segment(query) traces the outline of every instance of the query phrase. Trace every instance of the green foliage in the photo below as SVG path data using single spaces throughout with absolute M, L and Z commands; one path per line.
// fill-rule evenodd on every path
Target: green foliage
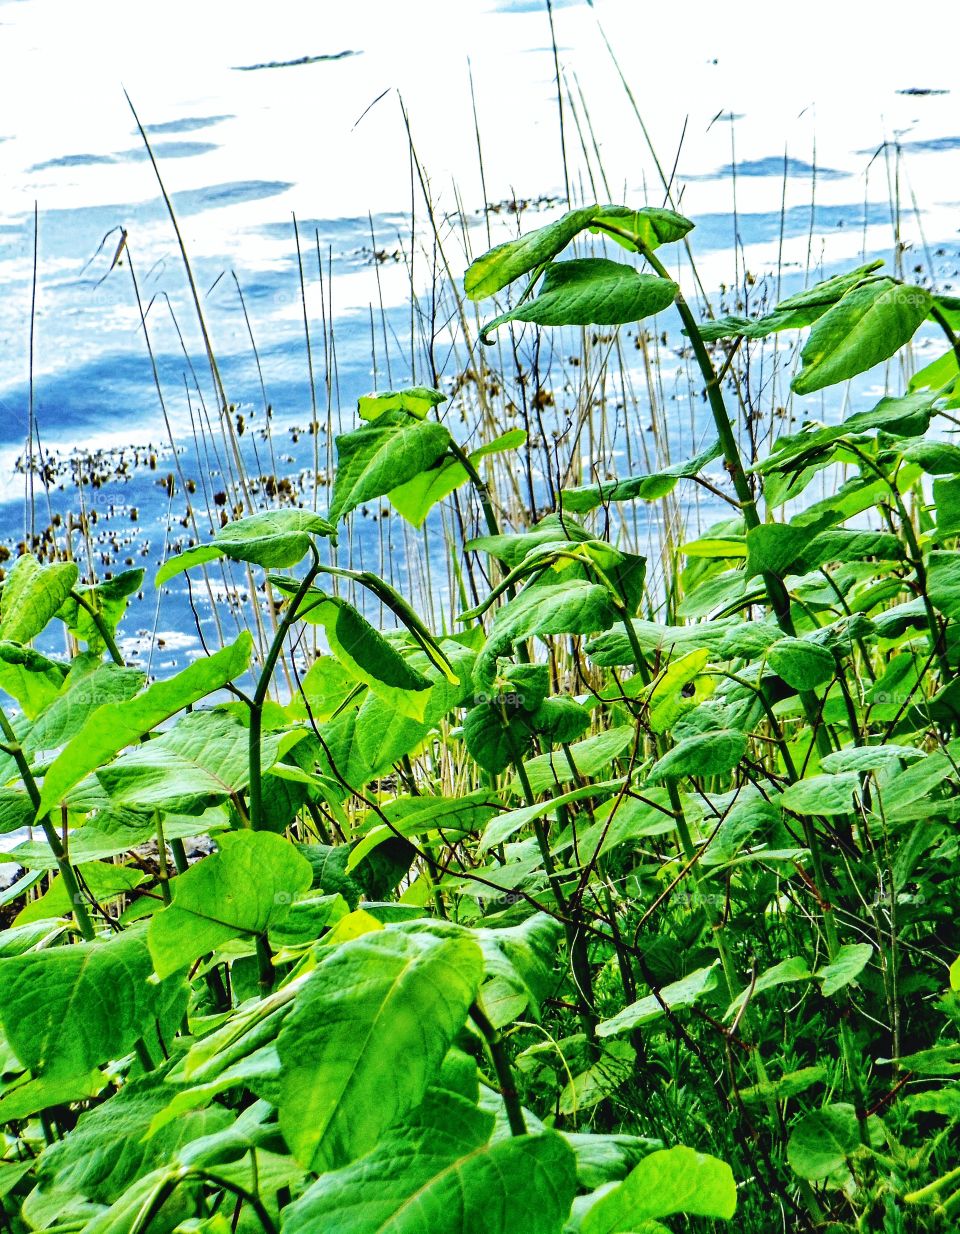
M 895 356 L 922 323 L 956 325 L 958 304 L 860 266 L 779 302 L 764 317 L 697 320 L 655 253 L 687 237 L 693 224 L 667 208 L 592 205 L 491 250 L 469 267 L 464 288 L 478 301 L 524 279 L 496 325 L 611 326 L 675 308 L 690 340 L 714 428 L 695 457 L 620 478 L 580 470 L 561 482 L 553 511 L 505 530 L 509 496 L 492 487 L 507 451 L 539 449 L 519 428 L 462 448 L 440 390 L 417 386 L 362 397 L 359 427 L 340 435 L 329 517 L 294 508 L 258 511 L 164 563 L 157 584 L 217 561 L 242 563 L 272 604 L 239 640 L 154 683 L 121 662 L 116 629 L 141 572 L 81 585 L 75 565 L 20 556 L 0 592 L 0 688 L 13 702 L 0 713 L 0 833 L 35 828 L 9 855 L 28 871 L 0 895 L 0 1120 L 5 1134 L 0 1189 L 3 1228 L 67 1234 L 313 1234 L 646 1234 L 719 1222 L 923 1234 L 949 1228 L 960 1199 L 950 1151 L 960 1120 L 956 821 L 960 818 L 959 453 L 936 419 L 957 400 L 953 344 L 905 392 L 834 424 L 806 423 L 745 460 L 731 428 L 729 386 L 751 407 L 749 345 L 777 331 L 809 329 L 794 392 L 817 392 Z M 389 582 L 320 550 L 349 513 L 386 499 L 416 528 L 455 491 L 460 528 L 481 511 L 487 533 L 447 544 L 461 624 L 436 633 Z M 669 499 L 680 481 L 700 481 L 736 506 L 731 519 L 675 537 L 672 501 L 661 511 L 671 536 L 647 573 L 629 503 Z M 52 653 L 55 629 L 72 638 L 73 658 Z M 590 255 L 555 260 L 580 236 Z M 627 261 L 595 255 L 609 241 Z

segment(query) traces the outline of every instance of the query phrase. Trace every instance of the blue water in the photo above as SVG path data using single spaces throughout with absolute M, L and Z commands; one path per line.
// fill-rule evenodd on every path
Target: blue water
M 232 21 L 177 0 L 169 19 L 193 20 L 198 35 L 185 48 L 165 27 L 155 30 L 156 52 L 114 30 L 109 6 L 94 3 L 83 22 L 64 0 L 0 1 L 0 73 L 32 106 L 6 115 L 0 158 L 0 541 L 15 552 L 28 525 L 22 458 L 28 423 L 28 349 L 34 232 L 32 200 L 39 202 L 39 279 L 34 372 L 35 453 L 53 465 L 52 485 L 34 484 L 35 527 L 80 513 L 74 467 L 98 474 L 81 496 L 91 523 L 91 556 L 78 535 L 72 546 L 83 570 L 100 576 L 143 564 L 149 579 L 126 620 L 126 652 L 163 674 L 202 650 L 185 588 L 177 583 L 158 598 L 148 582 L 162 557 L 189 539 L 179 472 L 197 488 L 190 499 L 203 533 L 209 530 L 204 500 L 229 491 L 223 441 L 195 447 L 191 424 L 218 414 L 173 229 L 119 87 L 122 80 L 138 101 L 185 236 L 228 396 L 245 423 L 240 445 L 248 473 L 293 477 L 305 505 L 313 499 L 313 399 L 321 427 L 316 453 L 325 469 L 329 435 L 352 427 L 359 394 L 430 377 L 421 337 L 411 351 L 408 261 L 422 306 L 428 305 L 432 258 L 419 189 L 411 219 L 409 157 L 397 99 L 403 95 L 456 277 L 463 272 L 455 181 L 476 252 L 487 245 L 465 57 L 471 57 L 490 202 L 530 197 L 521 225 L 528 229 L 556 216 L 536 200 L 563 196 L 552 54 L 542 0 L 503 0 L 479 6 L 468 33 L 452 31 L 439 3 L 417 0 L 405 13 L 370 2 L 307 18 L 282 10 L 268 33 L 252 5 L 231 6 Z M 779 284 L 783 295 L 873 255 L 893 260 L 892 179 L 899 177 L 904 264 L 957 293 L 959 208 L 950 199 L 960 165 L 954 98 L 897 93 L 911 86 L 942 87 L 950 57 L 934 48 L 896 68 L 853 67 L 844 86 L 826 83 L 815 110 L 801 66 L 786 64 L 774 99 L 738 68 L 762 47 L 762 22 L 752 46 L 727 31 L 696 29 L 672 66 L 650 62 L 629 37 L 614 40 L 657 135 L 668 171 L 683 131 L 674 190 L 698 225 L 690 238 L 715 307 L 745 267 L 759 278 L 754 297 Z M 627 35 L 636 19 L 633 4 L 553 0 L 566 85 L 587 95 L 614 198 L 661 203 L 655 171 L 626 110 L 594 25 Z M 391 519 L 356 518 L 352 558 L 419 592 L 425 557 L 433 563 L 434 623 L 450 620 L 440 518 L 421 536 Z M 661 352 L 673 459 L 697 449 L 708 432 L 697 391 L 689 392 L 673 321 L 655 323 L 670 334 Z M 601 466 L 610 471 L 643 470 L 640 445 L 649 413 L 640 366 L 632 373 L 640 416 L 622 417 Z M 556 407 L 545 412 L 545 427 L 564 434 L 578 390 L 565 341 L 551 339 Z M 131 283 L 129 260 L 110 270 L 121 227 L 126 229 L 163 397 L 180 454 L 175 464 Z M 565 135 L 576 197 L 589 196 L 597 159 L 582 149 L 568 108 Z M 454 331 L 442 334 L 435 353 L 443 385 L 467 361 Z M 311 393 L 292 214 L 297 213 L 315 371 Z M 897 377 L 881 371 L 854 383 L 850 405 L 869 402 Z M 250 312 L 272 418 L 269 425 L 236 283 Z M 44 123 L 44 82 L 37 70 L 58 76 L 57 115 Z M 490 215 L 495 241 L 516 232 L 517 216 L 502 208 Z M 456 403 L 450 419 L 457 436 L 479 444 L 475 425 Z M 200 627 L 213 639 L 213 622 L 205 596 L 195 589 Z M 237 74 L 238 66 L 299 61 L 303 56 L 331 59 Z M 796 414 L 840 415 L 839 395 Z M 695 518 L 707 522 L 724 508 L 701 498 Z M 900 144 L 892 162 L 876 151 L 892 133 Z M 873 60 L 891 53 L 867 31 Z M 526 332 L 520 354 L 531 359 L 535 338 Z M 426 54 L 417 30 L 429 28 L 434 42 Z M 442 296 L 438 321 L 451 316 L 450 296 Z M 185 358 L 169 306 L 186 341 Z

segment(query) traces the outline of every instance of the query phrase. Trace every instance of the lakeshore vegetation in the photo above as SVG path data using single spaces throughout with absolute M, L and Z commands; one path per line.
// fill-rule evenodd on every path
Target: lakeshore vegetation
M 118 631 L 142 570 L 82 581 L 75 561 L 18 557 L 0 589 L 0 831 L 33 830 L 15 852 L 26 872 L 0 898 L 0 1229 L 68 1234 L 651 1234 L 683 1230 L 950 1231 L 960 1210 L 960 933 L 956 910 L 960 852 L 960 449 L 948 439 L 960 407 L 960 303 L 866 263 L 771 305 L 764 314 L 701 319 L 670 275 L 663 254 L 692 240 L 693 222 L 667 208 L 587 205 L 487 251 L 465 270 L 464 295 L 481 306 L 484 342 L 514 328 L 608 330 L 676 313 L 714 431 L 697 456 L 613 479 L 561 485 L 535 520 L 522 521 L 494 478 L 531 469 L 526 431 L 511 427 L 468 449 L 435 386 L 415 385 L 360 399 L 360 427 L 339 435 L 328 510 L 279 505 L 234 519 L 162 565 L 155 585 L 206 584 L 225 565 L 249 578 L 250 630 L 156 682 L 124 662 Z M 338 563 L 357 510 L 385 502 L 418 529 L 441 502 L 476 509 L 483 531 L 449 546 L 461 601 L 457 627 L 436 630 L 379 574 Z M 834 423 L 818 422 L 819 399 L 764 450 L 744 449 L 738 426 L 753 345 L 806 330 L 793 390 L 799 401 L 898 357 L 930 325 L 943 343 L 904 389 Z M 621 535 L 632 510 L 667 502 L 697 483 L 722 500 L 728 515 L 699 536 L 668 540 L 655 570 Z M 75 652 L 69 662 L 48 652 L 58 626 Z M 570 255 L 606 240 L 619 257 Z

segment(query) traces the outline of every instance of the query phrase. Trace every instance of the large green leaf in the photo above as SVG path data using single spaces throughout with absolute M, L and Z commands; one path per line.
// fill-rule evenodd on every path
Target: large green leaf
M 116 803 L 130 808 L 188 814 L 196 814 L 246 788 L 249 781 L 249 730 L 235 714 L 219 711 L 200 711 L 185 716 L 170 730 L 159 737 L 135 748 L 96 773 L 100 782 Z M 266 772 L 283 753 L 305 735 L 305 730 L 289 732 L 270 730 L 261 739 L 261 768 Z
M 451 455 L 443 456 L 431 467 L 388 492 L 389 500 L 402 516 L 418 528 L 422 525 L 430 509 L 468 480 L 468 473 L 462 462 Z M 487 444 L 470 453 L 469 461 L 476 469 L 484 457 L 523 446 L 527 438 L 526 430 L 512 429 L 502 434 Z
M 391 1124 L 417 1106 L 423 1099 L 457 1033 L 462 1028 L 483 976 L 483 960 L 477 945 L 465 932 L 434 933 L 406 932 L 399 926 L 363 936 L 336 948 L 323 958 L 299 994 L 277 1042 L 281 1059 L 280 1126 L 293 1153 L 305 1167 L 320 1171 L 337 1167 L 373 1150 Z
M 30 726 L 23 739 L 24 749 L 32 755 L 40 751 L 56 749 L 75 736 L 92 713 L 107 702 L 118 703 L 133 697 L 144 684 L 144 673 L 132 668 L 124 668 L 111 663 L 97 664 L 90 672 L 90 665 L 82 660 L 75 661 L 59 695 Z
M 235 642 L 210 656 L 195 661 L 173 677 L 155 683 L 142 693 L 124 701 L 106 703 L 91 713 L 79 731 L 67 744 L 48 769 L 43 779 L 38 814 L 41 818 L 88 774 L 101 767 L 127 746 L 134 743 L 164 720 L 243 674 L 248 666 L 252 649 L 252 636 L 244 631 Z
M 168 1083 L 163 1076 L 155 1074 L 127 1083 L 115 1096 L 82 1114 L 68 1136 L 46 1148 L 37 1165 L 41 1185 L 67 1192 L 75 1192 L 100 1203 L 113 1204 L 138 1177 L 172 1159 L 181 1145 L 224 1128 L 234 1120 L 231 1112 L 221 1107 L 197 1110 L 186 1109 L 147 1139 L 152 1120 L 185 1086 Z
M 380 497 L 411 480 L 435 464 L 449 449 L 451 437 L 445 426 L 434 421 L 420 421 L 402 412 L 386 412 L 373 422 L 336 438 L 338 463 L 329 513 L 330 519 L 336 522 L 364 503 Z
M 32 554 L 27 553 L 19 557 L 4 582 L 0 598 L 0 639 L 26 644 L 42 631 L 57 612 L 77 582 L 79 570 L 74 562 L 41 565 Z
M 821 981 L 823 994 L 829 997 L 856 979 L 869 962 L 873 954 L 874 948 L 869 942 L 858 944 L 847 944 L 840 947 L 834 959 L 828 964 L 817 970 L 815 976 Z
M 859 1128 L 854 1106 L 844 1103 L 835 1103 L 804 1115 L 793 1129 L 787 1146 L 787 1155 L 790 1166 L 802 1178 L 813 1180 L 825 1179 L 840 1172 L 845 1174 L 848 1161 L 861 1147 Z
M 833 679 L 837 669 L 833 654 L 824 646 L 793 637 L 780 640 L 769 649 L 767 660 L 770 668 L 789 685 L 797 690 L 809 691 Z
M 532 1016 L 538 1016 L 541 1002 L 555 987 L 558 980 L 557 961 L 564 933 L 560 923 L 545 913 L 537 913 L 519 925 L 500 929 L 476 929 L 472 933 L 484 956 L 485 976 L 481 993 L 484 1010 L 495 1027 L 501 1027 L 520 1017 L 529 1008 Z
M 719 983 L 719 973 L 715 961 L 710 966 L 698 969 L 679 980 L 661 988 L 656 995 L 650 994 L 623 1009 L 610 1019 L 600 1023 L 597 1028 L 597 1036 L 604 1037 L 630 1032 L 636 1028 L 654 1021 L 667 1014 L 666 1009 L 674 1010 L 691 1006 L 701 997 L 713 991 Z
M 113 635 L 127 608 L 129 600 L 142 586 L 145 571 L 141 568 L 126 570 L 93 585 L 77 584 L 57 612 L 57 616 L 77 639 L 87 643 L 89 651 L 100 655 L 106 648 L 106 642 L 101 631 L 101 624 Z M 91 608 L 99 620 L 95 620 Z
M 931 301 L 929 293 L 920 288 L 898 284 L 887 277 L 868 282 L 849 291 L 816 322 L 801 353 L 802 370 L 792 383 L 792 389 L 799 394 L 807 394 L 847 379 L 867 370 L 896 353 L 910 339 L 928 314 Z
M 309 551 L 312 536 L 334 536 L 337 530 L 328 520 L 308 510 L 286 508 L 264 511 L 227 524 L 217 533 L 212 542 L 199 545 L 167 560 L 155 575 L 155 586 L 159 587 L 181 572 L 196 565 L 202 565 L 224 556 L 234 560 L 256 564 L 266 568 L 285 568 L 295 566 Z
M 493 1116 L 458 1094 L 434 1089 L 411 1118 L 387 1132 L 370 1154 L 344 1168 L 322 1175 L 284 1215 L 283 1234 L 319 1234 L 320 1230 L 344 1234 L 518 1234 L 559 1234 L 577 1188 L 575 1157 L 561 1135 L 554 1132 L 492 1140 Z
M 650 771 L 647 778 L 651 782 L 691 775 L 696 776 L 707 776 L 721 774 L 734 768 L 745 755 L 747 747 L 747 736 L 737 730 L 721 729 L 698 734 L 685 738 L 661 757 Z
M 653 1152 L 642 1160 L 623 1182 L 605 1194 L 588 1210 L 581 1224 L 582 1234 L 627 1234 L 640 1228 L 643 1222 L 679 1213 L 729 1220 L 734 1214 L 737 1204 L 737 1188 L 731 1169 L 724 1161 L 683 1146 Z
M 172 881 L 173 902 L 153 917 L 149 927 L 148 940 L 154 968 L 161 977 L 190 965 L 193 961 L 232 937 L 262 935 L 285 916 L 291 903 L 311 887 L 312 866 L 286 839 L 268 832 L 243 831 L 224 834 L 218 838 L 219 852 L 196 863 Z
M 472 262 L 464 277 L 464 289 L 471 300 L 480 300 L 492 295 L 516 279 L 550 261 L 565 248 L 577 234 L 589 225 L 600 209 L 595 204 L 568 213 L 552 223 L 511 241 L 498 245 Z
M 424 419 L 431 409 L 445 402 L 448 397 L 433 387 L 409 387 L 396 391 L 385 391 L 361 396 L 358 400 L 358 414 L 364 421 L 373 421 L 385 413 L 395 411 L 406 412 L 420 420 Z
M 108 940 L 65 946 L 0 961 L 0 983 L 3 989 L 0 1011 L 4 1032 L 22 1065 L 49 1077 L 64 1078 L 85 1076 L 96 1066 L 127 1054 L 155 1017 L 164 994 L 163 987 L 147 981 L 153 969 L 145 940 L 141 932 L 128 931 Z
M 405 717 L 419 721 L 424 720 L 432 682 L 409 663 L 399 650 L 368 622 L 359 610 L 342 598 L 311 588 L 300 607 L 300 617 L 309 623 L 323 625 L 332 654 L 356 679 L 368 685 L 371 690 Z
M 576 325 L 618 325 L 641 320 L 665 309 L 672 304 L 679 290 L 675 282 L 655 275 L 638 273 L 632 266 L 602 258 L 587 258 L 554 263 L 548 267 L 536 297 L 493 319 L 482 327 L 482 337 L 488 342 L 490 333 L 506 322 L 515 320 L 549 326 Z

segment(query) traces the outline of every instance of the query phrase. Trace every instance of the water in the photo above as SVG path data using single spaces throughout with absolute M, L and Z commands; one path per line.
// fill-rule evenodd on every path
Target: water
M 401 97 L 440 216 L 455 211 L 457 186 L 478 251 L 486 242 L 467 64 L 472 66 L 488 200 L 559 198 L 564 192 L 549 25 L 541 0 L 442 5 L 438 2 L 270 5 L 175 0 L 155 10 L 99 0 L 0 0 L 0 540 L 14 548 L 24 535 L 24 476 L 15 469 L 25 441 L 34 202 L 39 209 L 39 256 L 34 373 L 36 421 L 43 455 L 62 466 L 49 496 L 37 489 L 37 519 L 76 508 L 69 458 L 103 450 L 101 487 L 85 489 L 84 504 L 109 531 L 92 555 L 99 572 L 142 563 L 150 574 L 171 544 L 188 536 L 162 484 L 174 467 L 126 262 L 109 271 L 121 227 L 126 228 L 168 413 L 186 474 L 214 493 L 225 491 L 224 460 L 193 451 L 189 416 L 201 414 L 166 296 L 183 331 L 202 391 L 210 391 L 174 234 L 122 91 L 125 86 L 147 127 L 184 232 L 229 395 L 245 418 L 244 453 L 251 470 L 298 474 L 312 462 L 311 407 L 292 215 L 300 220 L 321 417 L 325 422 L 327 395 L 322 386 L 322 296 L 316 254 L 324 261 L 337 344 L 332 424 L 349 428 L 358 394 L 411 377 L 408 342 L 411 176 Z M 685 6 L 682 28 L 649 29 L 634 0 L 554 1 L 554 17 L 566 86 L 587 100 L 613 199 L 660 202 L 657 174 L 601 38 L 600 23 L 614 47 L 666 168 L 675 163 L 704 283 L 712 291 L 733 280 L 733 240 L 739 238 L 738 268 L 760 274 L 779 266 L 791 291 L 810 275 L 891 250 L 891 160 L 876 155 L 882 141 L 897 138 L 904 269 L 919 265 L 957 291 L 960 118 L 954 93 L 955 39 L 935 37 L 944 7 L 926 0 L 912 6 L 907 32 L 899 9 L 875 6 L 866 24 L 857 6 L 809 3 L 784 35 L 771 29 L 769 4 L 740 3 L 734 22 L 700 1 Z M 148 585 L 129 618 L 127 650 L 160 674 L 202 651 L 182 585 L 156 596 Z M 357 539 L 369 566 L 386 557 L 398 583 L 405 581 L 405 533 L 370 524 Z M 236 284 L 246 296 L 273 411 L 274 458 L 257 434 L 266 424 Z M 565 137 L 577 195 L 591 196 L 575 124 L 568 111 Z M 674 426 L 678 450 L 702 432 L 685 418 Z M 413 279 L 422 289 L 430 278 L 427 259 L 415 250 Z M 492 216 L 497 240 L 517 219 L 504 210 Z M 377 310 L 377 366 L 371 359 L 370 305 Z M 449 331 L 441 334 L 440 358 L 453 376 Z M 552 212 L 530 208 L 523 225 L 536 226 Z M 855 388 L 865 400 L 878 391 L 875 376 Z M 423 203 L 417 194 L 417 229 L 423 234 Z

